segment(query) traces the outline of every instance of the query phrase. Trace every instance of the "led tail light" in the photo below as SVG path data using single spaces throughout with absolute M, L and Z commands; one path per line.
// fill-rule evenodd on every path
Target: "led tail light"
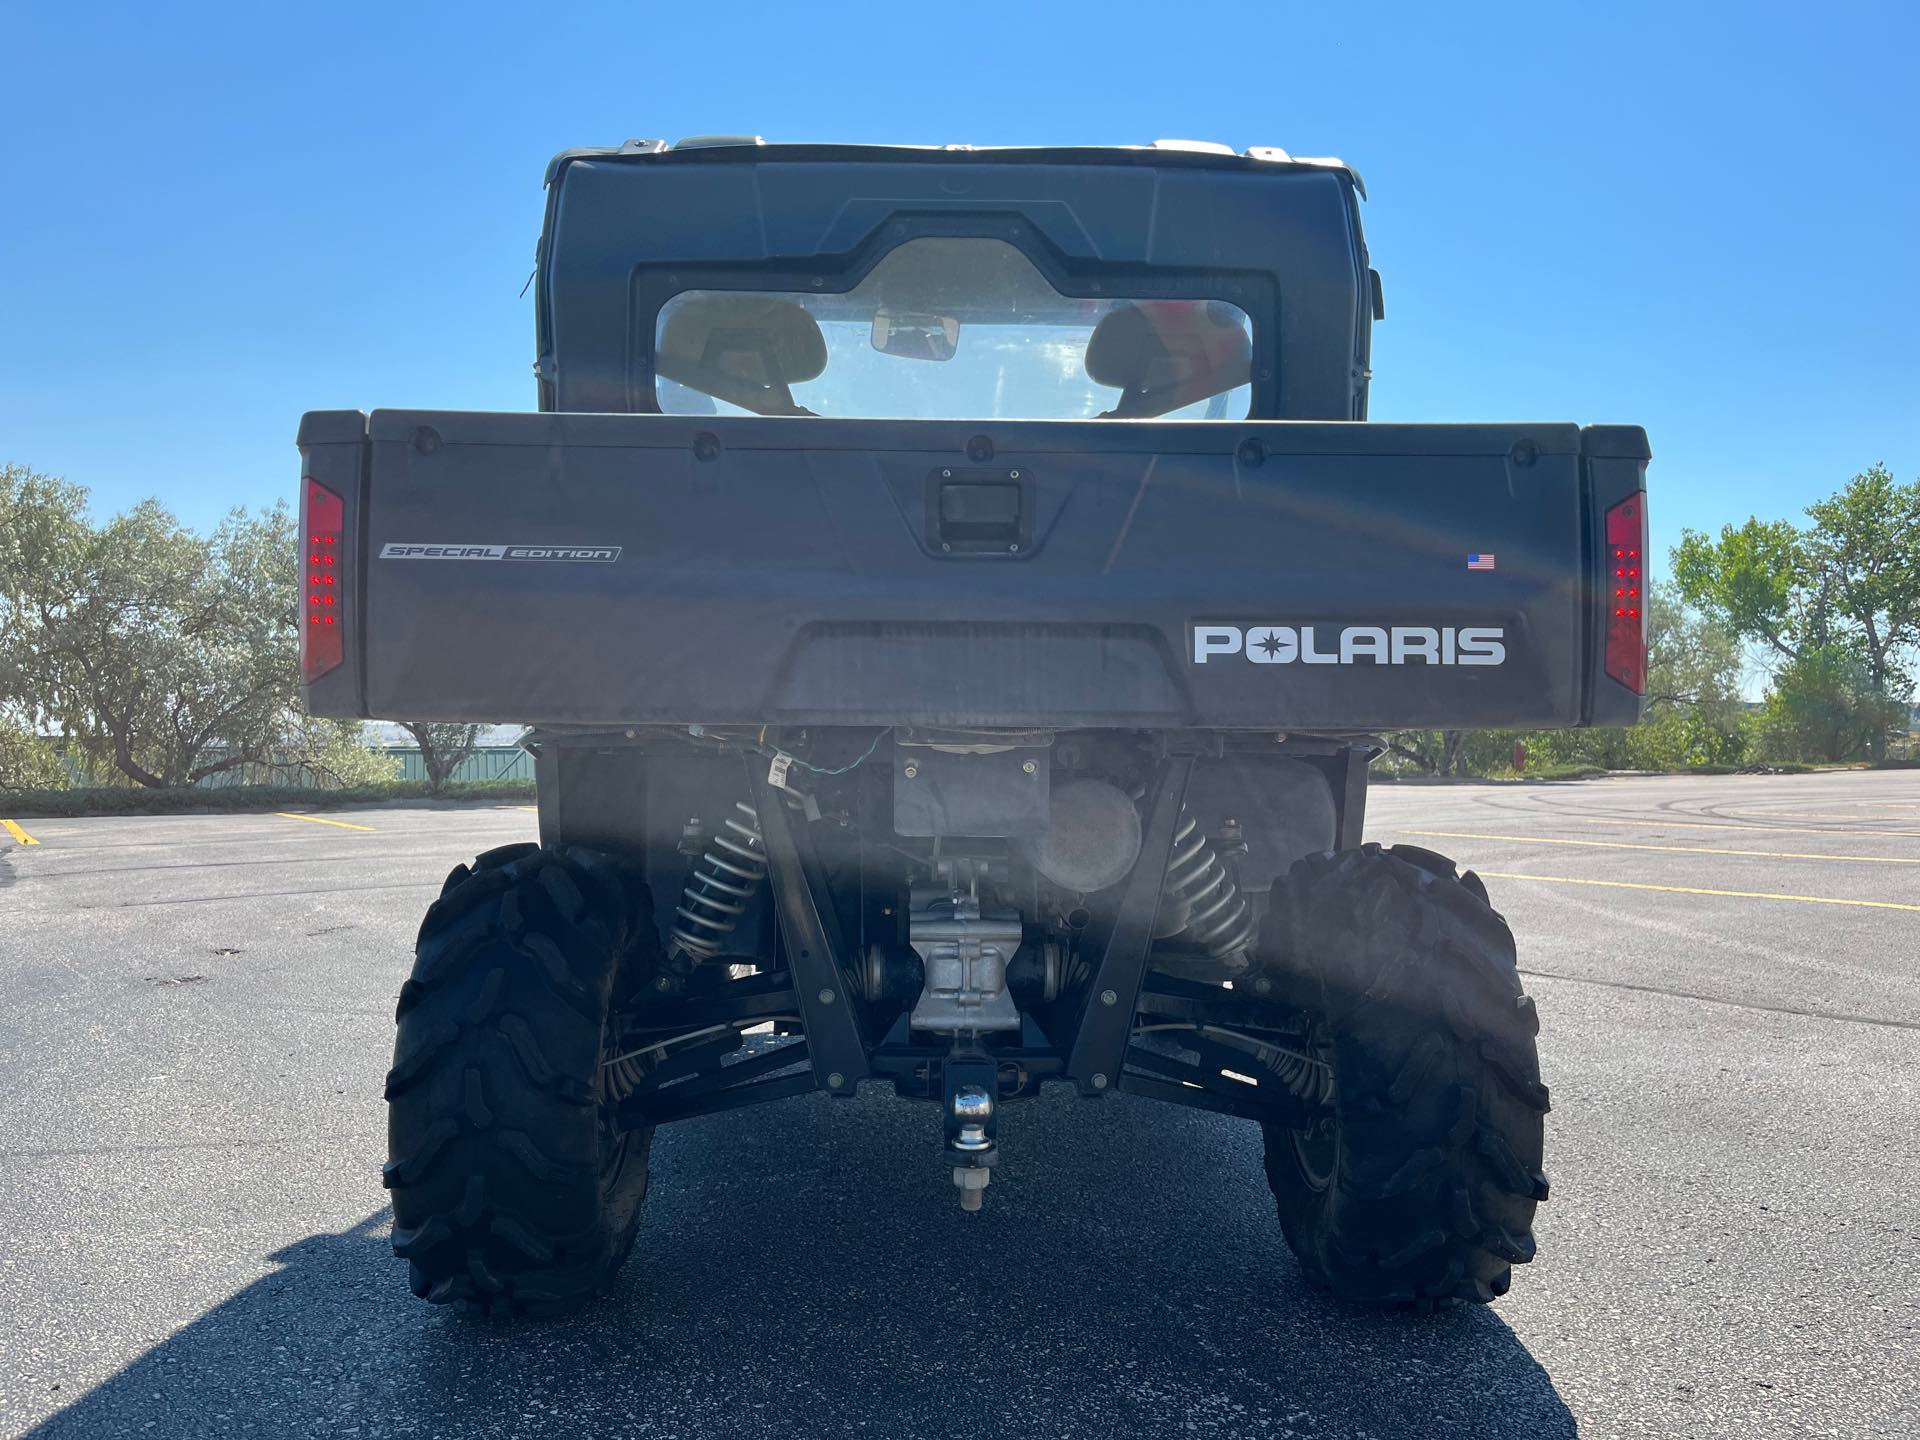
M 340 552 L 345 511 L 340 497 L 310 478 L 305 481 L 301 521 L 303 591 L 300 624 L 302 676 L 308 683 L 339 666 L 343 660 L 344 591 L 340 581 Z
M 1647 668 L 1646 619 L 1646 567 L 1647 531 L 1644 490 L 1614 505 L 1606 513 L 1606 586 L 1602 593 L 1608 597 L 1604 666 L 1606 674 L 1639 695 L 1645 693 Z

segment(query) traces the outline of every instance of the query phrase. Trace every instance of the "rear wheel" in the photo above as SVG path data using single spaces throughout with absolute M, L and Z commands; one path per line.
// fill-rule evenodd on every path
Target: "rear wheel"
M 516 844 L 455 869 L 421 925 L 413 974 L 401 991 L 394 1065 L 388 1079 L 390 1160 L 383 1173 L 394 1203 L 394 1252 L 409 1262 L 412 1289 L 426 1300 L 509 1314 L 540 1314 L 564 1309 L 606 1286 L 632 1247 L 646 1181 L 651 1130 L 621 1130 L 613 1118 L 633 1064 L 611 1064 L 613 1025 L 658 968 L 659 944 L 645 887 L 613 861 L 594 852 Z
M 1508 1289 L 1511 1266 L 1532 1259 L 1534 1209 L 1548 1194 L 1541 1168 L 1547 1093 L 1538 1076 L 1535 1009 L 1520 987 L 1510 930 L 1489 905 L 1479 878 L 1418 847 L 1367 847 L 1298 861 L 1275 892 L 1262 937 L 1262 955 L 1279 993 L 1301 1011 L 1305 1040 L 1290 1064 L 1331 1103 L 1331 1114 L 1306 1129 L 1266 1126 L 1266 1170 L 1286 1236 L 1311 1283 L 1353 1299 L 1414 1304 L 1490 1300 Z

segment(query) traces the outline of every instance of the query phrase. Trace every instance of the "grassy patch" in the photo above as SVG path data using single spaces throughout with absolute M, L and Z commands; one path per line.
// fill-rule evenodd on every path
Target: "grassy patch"
M 246 785 L 211 788 L 154 789 L 130 787 L 0 792 L 0 812 L 14 818 L 322 810 L 402 800 L 438 800 L 510 802 L 532 802 L 535 791 L 531 780 L 455 782 L 436 795 L 424 781 L 394 781 L 370 786 L 332 790 L 290 786 Z
M 1497 783 L 1520 781 L 1578 781 L 1604 777 L 1612 772 L 1603 767 L 1582 763 L 1566 763 L 1531 767 L 1523 772 L 1503 769 L 1481 774 L 1462 774 L 1451 776 L 1440 776 L 1414 771 L 1397 772 L 1377 768 L 1369 774 L 1369 783 L 1430 784 L 1444 784 L 1491 781 Z
M 1603 777 L 1610 773 L 1606 768 L 1589 764 L 1569 763 L 1528 769 L 1516 778 L 1555 781 L 1567 781 L 1584 780 Z
M 1603 777 L 1611 773 L 1607 768 L 1582 762 L 1566 762 L 1551 764 L 1531 765 L 1523 771 L 1516 771 L 1510 768 L 1502 768 L 1488 772 L 1484 777 L 1476 777 L 1501 782 L 1524 781 L 1577 781 Z

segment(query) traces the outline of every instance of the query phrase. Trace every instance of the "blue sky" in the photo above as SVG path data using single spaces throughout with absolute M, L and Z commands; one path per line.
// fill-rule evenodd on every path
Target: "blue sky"
M 1920 7 L 1903 5 L 1151 5 L 1099 4 L 571 6 L 7 6 L 0 73 L 0 455 L 87 484 L 104 510 L 156 493 L 192 524 L 293 493 L 297 417 L 315 407 L 533 408 L 531 297 L 519 298 L 540 223 L 543 163 L 564 146 L 726 131 L 779 139 L 999 143 L 1122 143 L 1183 136 L 1344 156 L 1368 179 L 1365 220 L 1390 310 L 1375 336 L 1375 419 L 1638 421 L 1653 435 L 1656 541 L 1751 514 L 1790 515 L 1877 459 L 1908 479 L 1920 470 L 1920 127 L 1910 98 Z

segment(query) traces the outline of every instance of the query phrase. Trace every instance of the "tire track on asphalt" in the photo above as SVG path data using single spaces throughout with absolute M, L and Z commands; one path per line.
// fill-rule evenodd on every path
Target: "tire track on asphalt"
M 72 912 L 95 912 L 194 904 L 242 901 L 261 898 L 283 898 L 314 895 L 340 895 L 343 889 L 339 885 L 317 888 L 283 890 L 263 892 L 233 892 L 204 896 L 170 897 L 161 899 L 123 901 L 107 904 L 70 906 Z M 370 885 L 356 885 L 350 888 L 354 892 L 397 890 L 437 890 L 442 881 L 424 881 Z
M 1755 858 L 1878 864 L 1920 864 L 1920 857 L 1829 854 L 1814 852 L 1784 852 L 1631 842 L 1612 842 L 1581 837 L 1544 837 L 1487 832 L 1426 829 L 1407 829 L 1397 833 L 1421 837 L 1497 841 L 1565 847 Z
M 1920 1022 L 1883 1017 L 1865 1016 L 1820 1009 L 1768 1004 L 1764 1002 L 1737 1000 L 1671 987 L 1579 976 L 1520 968 L 1517 972 L 1524 977 L 1681 999 L 1752 1011 L 1920 1032 Z

